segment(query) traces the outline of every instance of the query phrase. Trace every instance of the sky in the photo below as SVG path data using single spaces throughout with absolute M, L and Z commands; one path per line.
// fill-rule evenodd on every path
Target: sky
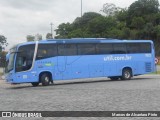
M 50 23 L 53 23 L 53 29 L 56 29 L 59 24 L 68 22 L 72 23 L 75 19 L 76 18 L 81 16 L 81 0 L 0 0 L 0 35 L 3 35 L 7 38 L 7 42 L 10 44 L 6 47 L 6 51 L 14 45 L 19 43 L 26 42 L 26 36 L 29 35 L 33 35 L 40 34 L 44 37 L 42 38 L 45 39 L 47 33 L 50 33 L 51 29 L 51 27 Z M 125 8 L 129 7 L 132 3 L 136 1 L 137 0 L 82 0 L 82 11 L 83 13 L 88 12 L 95 12 L 100 13 L 100 11 L 103 7 L 103 4 L 108 3 L 112 3 L 116 5 L 118 7 Z M 52 34 L 55 35 L 55 33 Z

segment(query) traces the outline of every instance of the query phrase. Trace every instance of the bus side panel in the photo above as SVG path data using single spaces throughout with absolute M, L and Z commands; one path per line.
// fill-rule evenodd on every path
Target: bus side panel
M 82 64 L 83 65 L 79 64 L 79 65 L 74 64 L 73 66 L 72 64 L 72 68 L 73 72 L 72 73 L 73 79 L 84 78 L 88 78 L 89 76 L 88 65 Z
M 64 66 L 59 65 L 57 66 L 56 64 L 55 69 L 53 73 L 54 75 L 54 80 L 66 80 L 69 79 L 67 80 L 72 79 L 76 76 L 73 75 L 73 70 L 72 65 L 66 65 L 64 69 Z
M 14 83 L 27 83 L 34 82 L 38 82 L 38 77 L 36 73 L 37 73 L 35 69 L 31 70 L 22 72 L 19 72 L 15 73 L 15 76 Z
M 113 76 L 117 76 L 117 72 L 116 74 L 117 68 L 116 63 L 112 61 L 108 61 L 104 63 L 104 76 L 108 76 L 106 77 Z
M 61 58 L 59 57 L 57 62 L 57 66 L 55 66 L 55 79 L 69 79 L 82 78 L 97 77 L 101 76 L 100 77 L 104 76 L 104 70 L 103 57 L 101 56 L 102 57 L 95 55 L 85 55 L 83 56 L 68 56 L 65 60 L 62 56 Z M 64 62 L 65 61 L 67 62 Z
M 155 71 L 153 70 L 154 68 L 152 64 L 153 64 L 152 58 L 153 59 L 151 54 L 140 54 L 136 53 L 138 54 L 118 54 L 106 55 L 104 59 L 105 63 L 104 64 L 104 71 L 105 75 L 109 76 L 107 77 L 114 76 L 121 76 L 122 74 L 123 67 L 124 68 L 131 68 L 132 70 L 133 75 L 137 75 L 149 73 Z
M 36 66 L 37 66 L 37 71 L 45 71 L 47 70 L 52 71 L 53 80 L 63 80 L 79 78 L 99 77 L 103 77 L 104 76 L 108 77 L 113 76 L 121 76 L 123 68 L 128 67 L 130 67 L 132 70 L 133 75 L 136 75 L 148 73 L 153 71 L 153 64 L 153 59 L 151 56 L 151 54 L 114 54 L 110 55 L 92 55 L 72 56 L 68 56 L 66 57 L 62 56 L 40 60 Z
M 54 66 L 55 68 L 53 75 L 54 73 L 54 80 L 66 80 L 78 78 L 88 78 L 89 76 L 88 68 L 88 64 L 85 60 L 84 62 L 84 59 L 80 59 L 82 58 L 78 56 L 68 56 L 66 57 L 62 56 L 54 59 L 58 59 L 54 62 L 56 62 L 56 66 Z
M 89 77 L 96 77 L 101 76 L 99 77 L 104 76 L 104 65 L 100 62 L 99 64 L 95 63 L 97 64 L 90 64 L 89 67 Z
M 89 65 L 88 65 L 91 61 L 92 57 L 90 56 L 68 56 L 67 59 L 67 66 L 71 66 L 69 67 L 73 69 L 72 70 L 70 75 L 72 78 L 73 79 L 84 78 L 88 78 L 89 76 Z

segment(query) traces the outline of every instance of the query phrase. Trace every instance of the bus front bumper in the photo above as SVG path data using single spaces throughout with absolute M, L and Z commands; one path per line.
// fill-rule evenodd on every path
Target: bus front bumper
M 5 79 L 7 83 L 9 83 L 14 84 L 13 75 L 10 73 L 6 74 L 5 75 Z

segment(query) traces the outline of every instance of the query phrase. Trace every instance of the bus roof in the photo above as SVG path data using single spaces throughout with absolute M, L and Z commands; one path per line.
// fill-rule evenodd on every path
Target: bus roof
M 40 43 L 58 43 L 56 44 L 60 43 L 58 44 L 63 43 L 61 44 L 66 43 L 130 43 L 135 42 L 133 43 L 148 42 L 153 43 L 153 41 L 151 40 L 121 40 L 109 38 L 73 38 L 71 39 L 53 39 L 41 40 L 37 42 Z M 36 41 L 30 41 L 32 42 L 27 42 L 18 44 L 15 46 L 19 46 L 31 44 L 35 44 Z
M 109 38 L 111 39 L 105 38 L 73 38 L 71 39 L 56 39 L 42 40 L 38 42 L 41 43 L 118 43 L 125 42 L 123 43 L 128 42 L 137 42 L 135 43 L 140 42 L 152 42 L 152 40 L 123 40 L 113 39 Z

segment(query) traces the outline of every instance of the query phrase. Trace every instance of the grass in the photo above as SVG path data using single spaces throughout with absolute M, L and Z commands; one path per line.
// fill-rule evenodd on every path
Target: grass
M 0 76 L 4 75 L 4 73 L 2 72 L 0 72 Z
M 154 72 L 153 74 L 160 74 L 160 71 L 156 71 L 158 72 Z

